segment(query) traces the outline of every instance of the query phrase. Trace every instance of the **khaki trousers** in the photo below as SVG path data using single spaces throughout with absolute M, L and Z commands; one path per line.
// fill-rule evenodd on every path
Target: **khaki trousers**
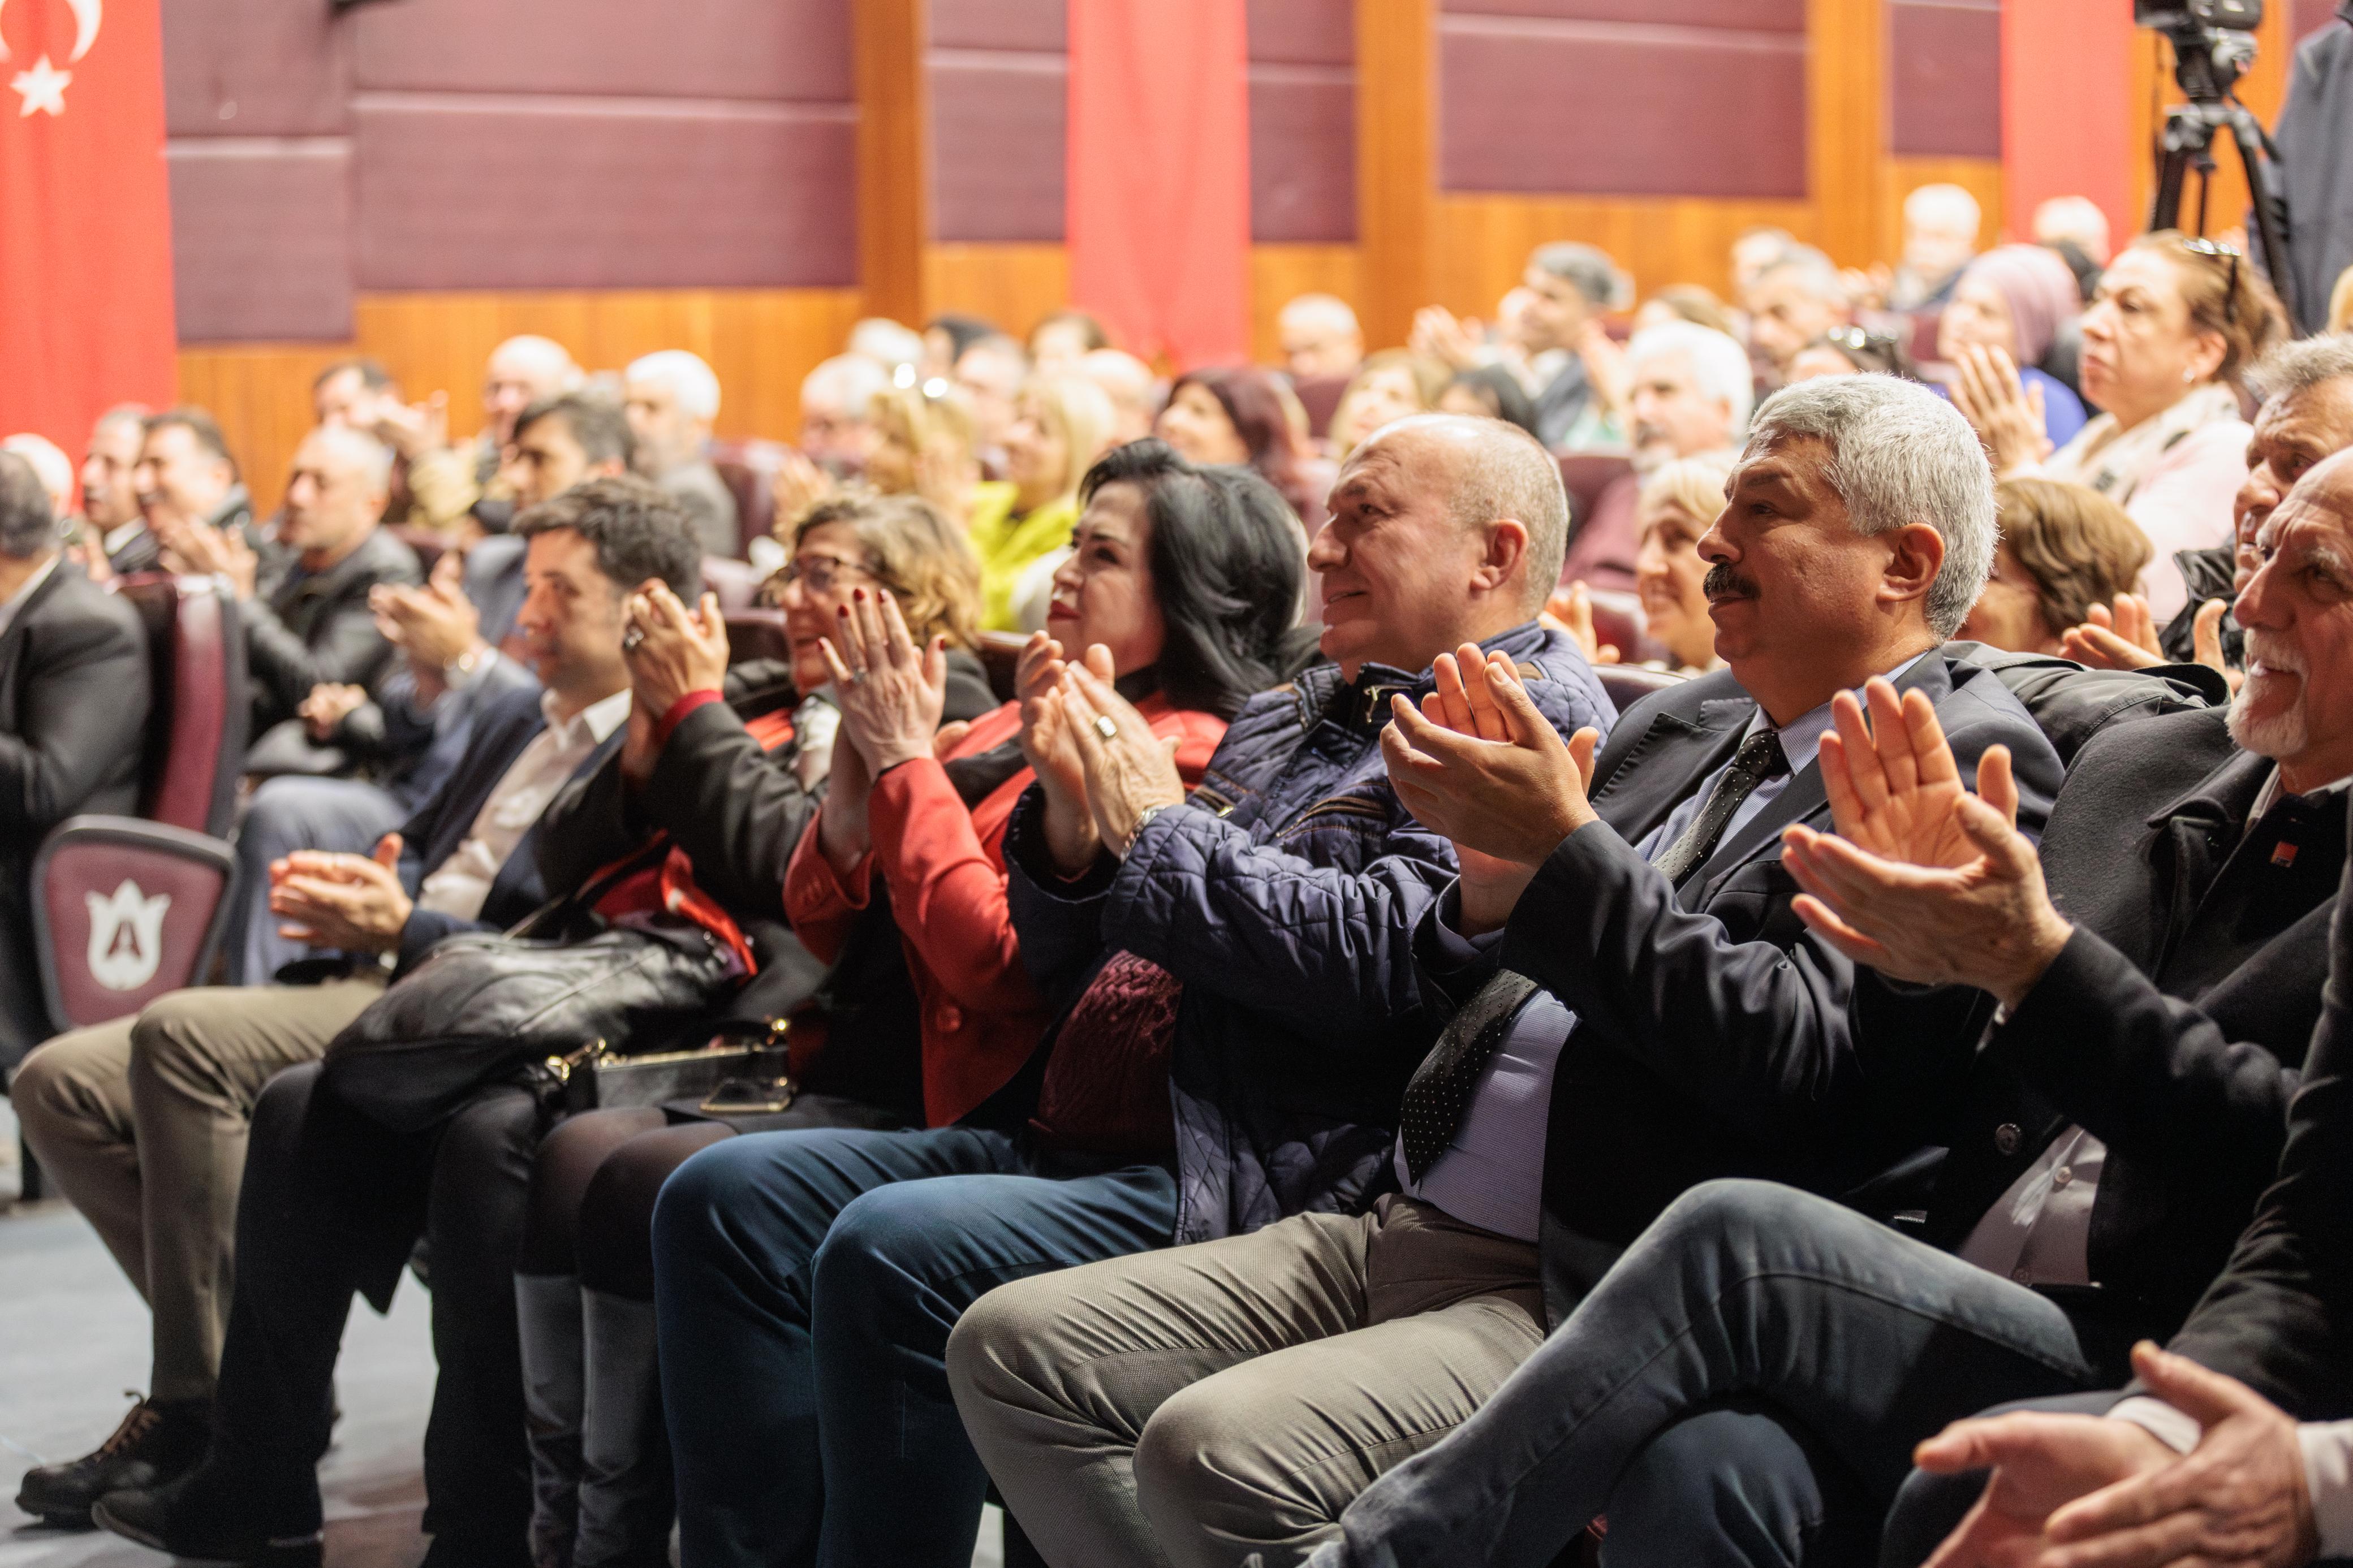
M 262 1088 L 280 1069 L 320 1058 L 329 1041 L 384 990 L 380 973 L 317 985 L 191 989 L 164 996 L 136 1016 L 68 1033 L 35 1049 L 20 1068 L 10 1092 L 27 1142 L 57 1186 L 90 1222 L 151 1308 L 153 1324 L 151 1397 L 162 1401 L 211 1399 L 232 1296 L 235 1222 L 251 1110 Z
M 1017 1281 L 994 1289 L 965 1312 L 948 1344 L 947 1371 L 966 1428 L 1014 1516 L 1053 1568 L 1119 1563 L 1230 1568 L 1260 1552 L 1269 1568 L 1297 1562 L 1336 1531 L 1340 1512 L 1382 1472 L 1439 1441 L 1476 1410 L 1545 1338 L 1535 1247 L 1461 1224 L 1427 1204 L 1391 1196 L 1368 1216 L 1303 1215 L 1241 1237 L 1119 1258 Z

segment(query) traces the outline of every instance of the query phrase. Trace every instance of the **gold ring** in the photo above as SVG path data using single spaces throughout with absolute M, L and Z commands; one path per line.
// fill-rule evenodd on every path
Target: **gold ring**
M 1115 740 L 1117 733 L 1117 728 L 1111 717 L 1099 715 L 1093 720 L 1093 726 L 1100 736 L 1106 741 Z

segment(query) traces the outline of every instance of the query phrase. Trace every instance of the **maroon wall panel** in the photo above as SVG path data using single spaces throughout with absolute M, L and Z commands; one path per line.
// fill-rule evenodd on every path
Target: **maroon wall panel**
M 251 142 L 214 138 L 175 143 L 168 159 L 174 220 L 174 275 L 178 333 L 183 342 L 346 340 L 352 332 L 353 287 L 350 151 L 345 139 Z
M 1806 191 L 1805 40 L 1802 32 L 1750 26 L 1738 28 L 1466 13 L 1451 7 L 1440 22 L 1440 184 L 1449 191 L 1800 198 Z M 1617 13 L 1652 16 L 1651 0 L 1617 0 Z M 1789 7 L 1773 0 L 1744 8 L 1774 20 Z M 1697 0 L 1662 10 L 1711 11 Z
M 1261 242 L 1348 243 L 1356 239 L 1356 106 L 1354 13 L 1353 0 L 1250 0 L 1248 8 L 1253 238 Z
M 2299 42 L 2312 34 L 2335 23 L 2337 19 L 2337 0 L 2294 0 L 2290 21 L 2293 37 Z
M 1757 31 L 1803 33 L 1806 25 L 1805 0 L 1441 0 L 1442 12 L 1577 21 L 1620 22 L 1660 26 L 1715 27 Z
M 355 12 L 354 68 L 360 88 L 451 91 L 530 91 L 848 103 L 853 97 L 847 5 L 843 0 L 670 0 L 653 7 L 628 0 L 399 0 L 398 4 L 367 5 Z
M 830 106 L 636 106 L 586 100 L 473 99 L 467 95 L 368 94 L 356 100 L 359 284 L 369 289 L 845 286 L 856 283 L 853 111 Z
M 2000 157 L 2000 0 L 1889 0 L 1887 34 L 1892 147 L 1897 155 Z
M 932 0 L 928 16 L 929 45 L 936 48 L 994 49 L 1061 54 L 1066 51 L 1067 24 L 1064 0 Z
M 175 0 L 163 8 L 162 19 L 168 136 L 303 136 L 343 133 L 348 128 L 349 65 L 343 30 L 334 26 L 327 5 L 290 5 L 285 0 Z
M 1063 52 L 934 47 L 928 61 L 933 145 L 933 234 L 941 242 L 1060 242 L 1064 232 L 1067 57 Z

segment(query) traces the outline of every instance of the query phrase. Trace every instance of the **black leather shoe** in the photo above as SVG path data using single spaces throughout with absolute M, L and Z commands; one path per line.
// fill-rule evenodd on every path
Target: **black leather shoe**
M 194 1470 L 205 1458 L 210 1436 L 208 1402 L 163 1403 L 142 1399 L 132 1405 L 114 1433 L 92 1453 L 72 1461 L 32 1469 L 23 1477 L 16 1507 L 50 1525 L 62 1528 L 90 1528 L 91 1505 L 110 1491 L 161 1486 Z
M 322 1568 L 322 1538 L 313 1502 L 308 1525 L 272 1530 L 266 1514 L 254 1509 L 249 1490 L 206 1468 L 154 1489 L 112 1491 L 92 1506 L 92 1520 L 97 1526 L 189 1563 L 235 1564 L 241 1568 Z

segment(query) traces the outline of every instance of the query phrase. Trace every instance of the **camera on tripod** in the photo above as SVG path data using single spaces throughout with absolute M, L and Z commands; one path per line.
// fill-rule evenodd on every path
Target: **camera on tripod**
M 2263 21 L 2263 0 L 2135 0 L 2135 24 L 2164 34 L 2173 45 L 2176 79 L 2193 103 L 2219 102 L 2254 59 L 2255 45 L 2253 35 Z

